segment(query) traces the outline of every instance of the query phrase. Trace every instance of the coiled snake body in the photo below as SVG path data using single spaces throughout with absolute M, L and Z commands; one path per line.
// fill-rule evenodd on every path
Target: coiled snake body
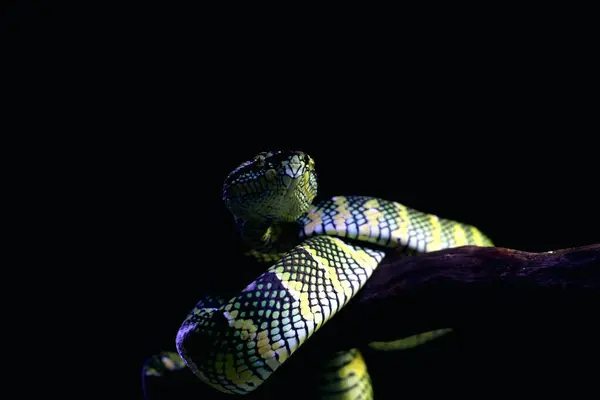
M 365 196 L 338 196 L 313 205 L 317 190 L 317 181 L 312 157 L 298 151 L 260 153 L 253 159 L 242 164 L 229 175 L 224 184 L 223 198 L 234 218 L 244 241 L 250 248 L 248 254 L 273 265 L 237 295 L 230 298 L 204 298 L 188 315 L 177 334 L 176 347 L 184 362 L 202 381 L 225 393 L 245 394 L 257 388 L 360 290 L 385 255 L 385 248 L 396 248 L 400 251 L 418 253 L 465 245 L 492 246 L 492 242 L 475 227 L 420 212 L 391 201 Z M 321 390 L 321 397 L 347 399 L 372 398 L 373 394 L 365 363 L 359 351 L 354 349 L 325 355 Z M 404 340 L 391 345 L 397 348 L 413 346 L 427 339 L 442 335 L 451 329 L 441 329 L 424 335 L 422 340 Z M 387 347 L 379 342 L 374 348 Z

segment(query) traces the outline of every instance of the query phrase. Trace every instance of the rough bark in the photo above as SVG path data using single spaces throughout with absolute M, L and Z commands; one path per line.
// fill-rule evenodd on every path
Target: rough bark
M 412 256 L 387 256 L 355 298 L 334 318 L 324 326 L 319 339 L 334 342 L 341 348 L 364 345 L 369 342 L 391 340 L 436 328 L 490 324 L 494 325 L 513 324 L 524 319 L 529 324 L 557 322 L 556 316 L 574 318 L 580 313 L 588 312 L 600 293 L 600 244 L 540 253 L 534 253 L 496 247 L 482 247 L 466 246 Z

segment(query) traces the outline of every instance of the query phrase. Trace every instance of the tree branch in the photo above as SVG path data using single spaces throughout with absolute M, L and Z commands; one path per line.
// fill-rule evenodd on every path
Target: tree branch
M 417 389 L 426 394 L 437 391 L 463 393 L 478 390 L 464 384 L 466 377 L 485 386 L 522 391 L 527 384 L 539 394 L 545 387 L 529 380 L 505 380 L 507 364 L 510 372 L 508 376 L 527 376 L 531 370 L 544 375 L 546 380 L 554 383 L 545 390 L 554 393 L 556 383 L 576 381 L 581 384 L 587 366 L 574 362 L 582 354 L 593 359 L 598 352 L 597 308 L 600 284 L 600 244 L 543 253 L 532 253 L 502 248 L 461 247 L 409 257 L 396 254 L 387 256 L 355 298 L 322 328 L 263 387 L 243 398 L 277 398 L 289 388 L 289 383 L 301 379 L 303 384 L 295 387 L 295 393 L 309 385 L 306 380 L 306 365 L 315 366 L 323 356 L 323 351 L 364 346 L 373 341 L 387 341 L 437 328 L 476 328 L 477 334 L 466 337 L 467 343 L 483 339 L 483 345 L 476 345 L 469 350 L 463 347 L 445 357 L 439 353 L 413 353 L 395 352 L 393 356 L 403 362 L 380 360 L 384 368 L 377 368 L 377 358 L 370 358 L 369 369 L 379 385 L 377 398 L 386 398 L 386 390 L 393 394 L 388 398 L 396 398 L 398 378 L 402 378 L 402 390 Z M 149 379 L 151 398 L 231 398 L 204 385 L 187 369 L 156 379 Z M 539 353 L 530 350 L 550 335 L 554 335 Z M 490 327 L 488 334 L 481 334 L 482 326 Z M 543 335 L 530 335 L 526 332 L 541 331 Z M 510 354 L 520 356 L 517 363 Z M 580 329 L 587 322 L 590 329 Z M 575 378 L 566 377 L 571 370 Z M 514 349 L 519 342 L 524 347 Z
M 323 327 L 318 339 L 334 343 L 340 348 L 363 346 L 369 342 L 393 340 L 432 329 L 491 324 L 497 326 L 504 324 L 514 327 L 516 323 L 534 325 L 549 322 L 558 323 L 556 316 L 577 318 L 578 313 L 590 311 L 592 304 L 589 299 L 598 297 L 600 285 L 600 244 L 542 253 L 533 253 L 503 248 L 466 246 L 412 256 L 390 255 L 385 259 L 355 298 L 334 318 Z

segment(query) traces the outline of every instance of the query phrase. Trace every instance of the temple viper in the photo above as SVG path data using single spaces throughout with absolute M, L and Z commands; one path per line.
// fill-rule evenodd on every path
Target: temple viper
M 260 153 L 231 172 L 224 182 L 223 197 L 249 250 L 247 254 L 265 263 L 271 263 L 270 267 L 235 297 L 207 297 L 201 300 L 185 319 L 177 334 L 176 347 L 185 364 L 204 382 L 225 393 L 244 394 L 256 389 L 360 290 L 385 255 L 385 249 L 394 248 L 406 253 L 426 252 L 466 245 L 493 246 L 492 242 L 475 227 L 421 212 L 392 201 L 363 196 L 338 196 L 313 204 L 317 191 L 317 180 L 314 160 L 301 151 L 276 151 Z M 368 399 L 373 397 L 371 383 L 363 357 L 357 348 L 323 355 L 322 377 L 319 392 L 323 399 Z M 373 349 L 395 349 L 411 347 L 444 334 L 452 329 L 444 328 L 389 343 L 371 343 Z M 163 357 L 162 365 L 167 362 L 175 368 L 180 362 Z

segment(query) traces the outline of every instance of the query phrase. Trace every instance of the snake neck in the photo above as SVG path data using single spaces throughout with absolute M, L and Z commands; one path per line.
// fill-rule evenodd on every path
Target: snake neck
M 235 222 L 245 248 L 245 254 L 253 257 L 261 262 L 273 262 L 277 261 L 286 253 L 300 242 L 298 234 L 300 225 L 296 222 L 288 223 L 268 220 L 254 221 L 250 221 L 239 218 L 235 218 Z

